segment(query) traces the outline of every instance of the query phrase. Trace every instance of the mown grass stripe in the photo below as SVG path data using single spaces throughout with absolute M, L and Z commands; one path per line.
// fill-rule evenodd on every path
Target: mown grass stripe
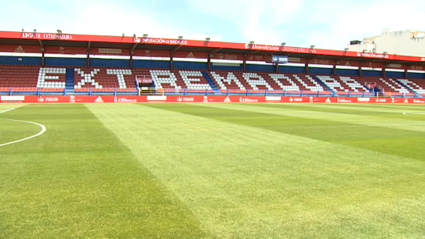
M 380 104 L 342 104 L 343 106 L 348 107 L 356 108 L 360 107 L 364 107 L 368 106 L 374 108 L 390 109 L 391 110 L 402 109 L 419 110 L 423 110 L 425 106 L 422 104 Z
M 203 238 L 208 236 L 198 228 L 199 224 L 185 207 L 146 169 L 142 167 L 128 149 L 83 105 L 31 105 L 14 110 L 7 115 L 16 119 L 37 121 L 47 126 L 49 131 L 35 140 L 25 142 L 0 149 L 0 238 Z
M 336 144 L 240 124 L 216 119 L 215 114 L 241 120 L 248 115 L 241 111 L 233 111 L 188 105 L 88 105 L 91 110 L 137 157 L 141 164 L 148 169 L 171 191 L 189 207 L 202 224 L 202 228 L 209 231 L 213 237 L 224 238 L 317 238 L 325 237 L 352 238 L 386 238 L 419 237 L 425 224 L 421 219 L 425 212 L 423 191 L 425 179 L 423 162 L 406 158 Z M 264 119 L 258 114 L 248 120 Z
M 293 105 L 260 104 L 251 105 L 247 104 L 233 104 L 229 105 L 221 104 L 209 104 L 208 107 L 214 107 L 219 108 L 241 110 L 261 113 L 304 118 L 320 120 L 328 120 L 341 123 L 357 124 L 365 126 L 376 127 L 384 127 L 390 130 L 395 129 L 425 132 L 425 121 L 421 121 L 413 120 L 407 117 L 403 119 L 393 119 L 364 115 L 356 115 L 334 112 L 326 112 L 326 105 L 323 104 L 324 110 L 319 113 Z
M 258 105 L 264 107 L 290 108 L 298 108 L 313 111 L 315 110 L 320 112 L 339 113 L 370 116 L 389 118 L 396 118 L 404 120 L 412 120 L 425 121 L 425 108 L 418 108 L 414 109 L 408 108 L 397 108 L 379 107 L 379 105 L 366 105 L 368 104 L 361 105 L 357 105 L 354 107 L 351 105 L 312 104 L 286 105 L 282 107 L 278 105 L 274 104 L 268 105 Z M 411 114 L 415 114 L 422 117 L 411 118 L 406 117 L 406 113 Z
M 267 106 L 239 105 L 205 105 L 175 106 L 157 105 L 156 107 L 203 117 L 210 118 L 227 122 L 256 127 L 268 130 L 310 138 L 375 151 L 386 154 L 392 154 L 419 160 L 425 160 L 424 153 L 422 149 L 425 135 L 421 132 L 403 130 L 386 128 L 384 121 L 381 125 L 384 127 L 373 127 L 364 125 L 362 119 L 354 115 L 350 117 L 359 124 L 345 123 L 335 117 L 325 117 L 333 115 L 329 113 L 316 111 L 307 111 L 303 108 L 290 107 L 290 106 L 276 108 Z

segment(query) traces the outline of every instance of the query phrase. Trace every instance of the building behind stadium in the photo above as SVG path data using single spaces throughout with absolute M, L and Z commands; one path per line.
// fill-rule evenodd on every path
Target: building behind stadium
M 390 31 L 389 29 L 385 29 L 383 33 L 378 36 L 365 38 L 363 41 L 351 41 L 348 50 L 351 51 L 370 53 L 391 54 L 410 56 L 425 57 L 425 32 L 421 31 L 406 30 L 400 31 Z

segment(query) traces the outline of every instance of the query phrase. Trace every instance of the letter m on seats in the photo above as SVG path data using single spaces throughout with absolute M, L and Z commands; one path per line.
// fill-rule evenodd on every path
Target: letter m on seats
M 221 90 L 226 90 L 229 88 L 231 88 L 232 82 L 234 82 L 240 90 L 245 90 L 245 88 L 239 80 L 235 75 L 234 73 L 230 72 L 227 73 L 227 77 L 221 75 L 215 72 L 211 72 L 211 75 L 213 78 L 217 83 Z

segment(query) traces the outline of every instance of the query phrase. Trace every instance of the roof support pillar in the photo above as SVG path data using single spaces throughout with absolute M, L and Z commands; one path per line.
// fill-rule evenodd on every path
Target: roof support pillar
M 45 50 L 43 46 L 41 49 L 42 55 L 41 62 L 41 66 L 44 67 L 45 67 Z
M 170 70 L 173 70 L 174 68 L 173 60 L 174 58 L 174 51 L 171 51 L 170 54 Z
M 129 65 L 130 69 L 133 69 L 133 57 L 134 51 L 132 51 L 134 50 L 130 51 L 130 58 Z
M 305 74 L 309 74 L 309 65 L 307 61 L 305 64 L 305 71 L 304 69 Z
M 276 63 L 275 66 L 275 73 L 279 73 L 279 64 Z
M 90 59 L 90 52 L 88 48 L 87 52 L 86 63 L 86 65 L 88 68 L 92 66 L 91 65 L 90 62 L 91 64 Z
M 90 61 L 90 54 L 91 42 L 88 42 L 87 49 L 86 65 L 88 67 L 90 67 L 91 63 L 90 65 L 91 62 Z
M 404 70 L 404 78 L 407 79 L 408 79 L 408 73 L 407 66 Z
M 384 66 L 382 69 L 382 77 L 385 78 L 386 78 L 386 69 Z
M 333 73 L 331 74 L 336 75 L 337 73 L 336 64 L 334 64 L 333 67 L 333 72 L 332 70 Z
M 246 72 L 247 68 L 246 70 L 247 67 L 246 66 L 246 61 L 248 56 L 246 55 L 248 54 L 244 54 L 243 65 L 243 72 Z
M 360 61 L 358 69 L 358 73 L 359 77 L 363 77 L 362 67 L 362 63 Z
M 210 71 L 211 71 L 211 54 L 208 53 L 207 64 L 207 70 Z

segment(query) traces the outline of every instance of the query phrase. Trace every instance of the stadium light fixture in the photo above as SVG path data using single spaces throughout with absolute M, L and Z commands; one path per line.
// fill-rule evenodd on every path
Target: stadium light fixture
M 365 49 L 361 52 L 366 53 L 368 51 Z
M 286 42 L 282 42 L 281 45 L 281 46 L 285 46 L 286 44 Z
M 348 51 L 349 49 L 350 48 L 345 48 L 344 51 Z
M 210 41 L 210 37 L 208 37 L 207 36 L 206 41 Z
M 22 32 L 24 32 L 24 28 L 22 28 Z
M 315 45 L 311 45 L 310 47 L 311 49 L 315 48 Z
M 179 40 L 183 39 L 183 36 L 179 36 L 178 39 L 181 39 Z
M 386 51 L 384 51 L 383 54 L 386 55 L 389 53 Z
M 255 44 L 255 41 L 250 41 L 250 44 Z
M 133 34 L 133 37 L 136 38 L 136 34 Z
M 62 34 L 62 30 L 58 29 L 57 32 L 58 34 Z
M 32 30 L 35 32 L 36 32 L 36 29 Z
M 148 37 L 148 35 L 146 32 L 144 35 L 143 33 L 143 37 L 146 37 L 144 38 Z

